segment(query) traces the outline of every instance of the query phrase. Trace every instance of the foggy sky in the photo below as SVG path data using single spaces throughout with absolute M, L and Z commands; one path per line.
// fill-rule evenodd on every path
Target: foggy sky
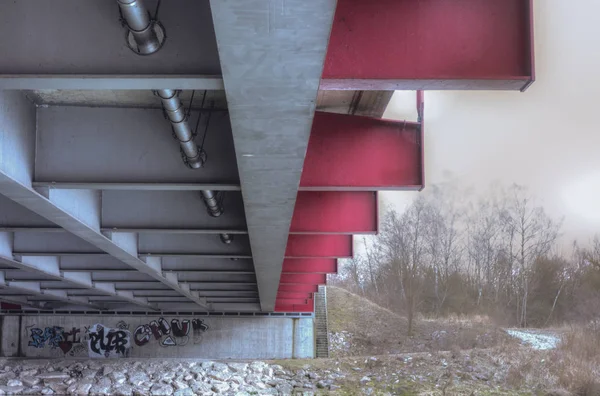
M 575 238 L 584 244 L 596 233 L 600 233 L 600 78 L 600 0 L 536 0 L 535 7 L 536 82 L 524 93 L 515 92 L 465 91 L 429 91 L 425 93 L 426 134 L 425 139 L 426 185 L 444 180 L 444 173 L 450 172 L 465 185 L 485 190 L 494 180 L 509 185 L 514 182 L 529 186 L 531 192 L 536 195 L 552 217 L 564 217 L 562 243 L 566 244 Z M 413 92 L 396 92 L 384 117 L 395 119 L 415 119 Z M 402 192 L 383 192 L 381 196 L 383 201 L 402 209 L 417 193 Z

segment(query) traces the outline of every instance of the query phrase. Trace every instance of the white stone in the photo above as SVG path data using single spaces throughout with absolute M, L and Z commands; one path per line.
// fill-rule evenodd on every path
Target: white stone
M 232 363 L 228 363 L 229 368 L 233 371 L 238 373 L 242 373 L 246 371 L 248 368 L 248 364 L 246 363 L 238 363 L 234 362 Z
M 0 386 L 0 391 L 4 392 L 4 394 L 17 394 L 21 392 L 25 389 L 23 386 Z
M 58 380 L 54 382 L 61 381 L 63 381 L 70 378 L 70 375 L 66 373 L 58 372 L 48 372 L 46 373 L 42 373 L 37 375 L 37 378 L 43 379 L 44 381 L 49 380 Z
M 262 374 L 264 369 L 268 367 L 269 366 L 265 363 L 260 361 L 255 361 L 250 364 L 250 369 L 252 372 Z
M 227 383 L 223 382 L 216 382 L 212 384 L 212 390 L 217 393 L 222 393 L 227 392 L 230 388 L 230 387 Z
M 193 396 L 197 395 L 192 391 L 192 389 L 188 387 L 189 388 L 179 389 L 173 393 L 174 396 Z
M 110 395 L 111 393 L 112 382 L 111 381 L 108 377 L 104 377 L 99 379 L 97 383 L 90 388 L 90 393 L 94 394 L 95 395 Z
M 38 372 L 40 370 L 36 369 L 28 369 L 20 372 L 20 377 L 33 376 L 35 376 Z
M 12 379 L 7 382 L 7 386 L 12 387 L 22 386 L 23 384 L 24 383 L 20 380 L 16 379 Z
M 212 371 L 207 374 L 207 376 L 210 378 L 217 379 L 215 380 L 222 381 L 227 381 L 231 376 L 232 375 L 228 372 L 220 371 Z
M 40 393 L 45 395 L 54 394 L 54 391 L 50 388 L 43 388 Z
M 201 363 L 201 368 L 205 370 L 208 370 L 212 368 L 213 364 L 213 362 L 211 361 L 206 361 Z
M 189 388 L 188 384 L 187 383 L 182 381 L 183 380 L 174 380 L 172 384 L 177 390 L 181 390 L 184 389 Z
M 123 373 L 119 371 L 112 371 L 109 376 L 115 384 L 123 384 L 125 383 L 127 379 L 124 373 Z
M 199 395 L 208 393 L 209 392 L 213 392 L 211 391 L 211 387 L 210 385 L 203 382 L 197 381 L 192 380 L 190 383 L 190 388 L 191 386 L 192 391 Z
M 133 393 L 133 389 L 131 385 L 127 384 L 119 384 L 114 388 L 113 393 L 116 396 L 131 396 Z
M 92 387 L 92 383 L 90 382 L 82 382 L 77 384 L 76 393 L 79 395 L 87 395 Z
M 40 381 L 40 379 L 36 377 L 28 376 L 23 376 L 22 375 L 21 380 L 24 385 L 32 387 L 32 386 L 37 385 Z
M 160 383 L 158 384 L 154 384 L 150 390 L 151 394 L 152 395 L 163 396 L 167 395 L 172 395 L 173 393 L 173 387 L 168 384 Z
M 129 383 L 135 386 L 139 386 L 145 382 L 150 380 L 148 376 L 145 372 L 141 371 L 135 371 L 129 375 Z

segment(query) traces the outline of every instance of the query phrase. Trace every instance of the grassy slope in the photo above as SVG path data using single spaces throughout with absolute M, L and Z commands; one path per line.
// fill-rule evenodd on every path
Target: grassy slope
M 488 323 L 484 324 L 470 321 L 458 322 L 428 320 L 416 321 L 412 337 L 407 337 L 407 319 L 373 303 L 367 299 L 340 288 L 328 286 L 327 290 L 328 314 L 328 324 L 330 333 L 349 332 L 351 336 L 349 351 L 333 351 L 332 356 L 365 355 L 372 354 L 376 355 L 400 353 L 479 348 L 490 348 L 509 338 L 502 330 Z

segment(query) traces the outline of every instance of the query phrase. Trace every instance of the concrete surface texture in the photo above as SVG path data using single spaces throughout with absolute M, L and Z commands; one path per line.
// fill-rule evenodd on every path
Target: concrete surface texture
M 53 358 L 191 358 L 214 359 L 267 359 L 314 358 L 314 334 L 312 318 L 243 318 L 134 316 L 127 317 L 42 315 L 38 316 L 5 316 L 1 318 L 1 357 Z
M 274 307 L 284 254 L 316 103 L 318 89 L 336 4 L 336 0 L 287 1 L 278 0 L 260 1 L 235 0 L 231 1 L 212 0 L 210 4 L 229 108 L 233 135 L 242 191 L 262 310 L 271 312 Z

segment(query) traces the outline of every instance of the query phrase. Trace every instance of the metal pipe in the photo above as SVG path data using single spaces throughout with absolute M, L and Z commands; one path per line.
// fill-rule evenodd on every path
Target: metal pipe
M 201 168 L 204 163 L 204 158 L 201 151 L 195 143 L 193 134 L 188 122 L 185 108 L 179 98 L 177 90 L 167 89 L 162 89 L 156 91 L 161 100 L 167 116 L 171 123 L 175 134 L 180 143 L 181 149 L 185 156 L 187 163 L 191 168 L 196 169 Z M 201 193 L 209 214 L 211 217 L 219 217 L 224 213 L 219 201 L 217 194 L 211 190 L 203 190 Z M 223 243 L 230 244 L 233 240 L 233 236 L 229 234 L 224 233 L 219 236 Z
M 138 47 L 137 52 L 144 55 L 152 54 L 160 48 L 162 44 L 154 28 L 155 23 L 151 19 L 148 11 L 141 0 L 117 0 L 123 18 L 127 24 L 130 33 Z
M 178 91 L 170 89 L 162 89 L 156 91 L 161 100 L 167 116 L 171 123 L 175 134 L 180 143 L 181 149 L 185 156 L 188 166 L 193 169 L 197 169 L 203 167 L 204 161 L 200 151 L 193 138 L 193 133 L 189 124 L 187 121 L 186 110 L 178 96 Z

